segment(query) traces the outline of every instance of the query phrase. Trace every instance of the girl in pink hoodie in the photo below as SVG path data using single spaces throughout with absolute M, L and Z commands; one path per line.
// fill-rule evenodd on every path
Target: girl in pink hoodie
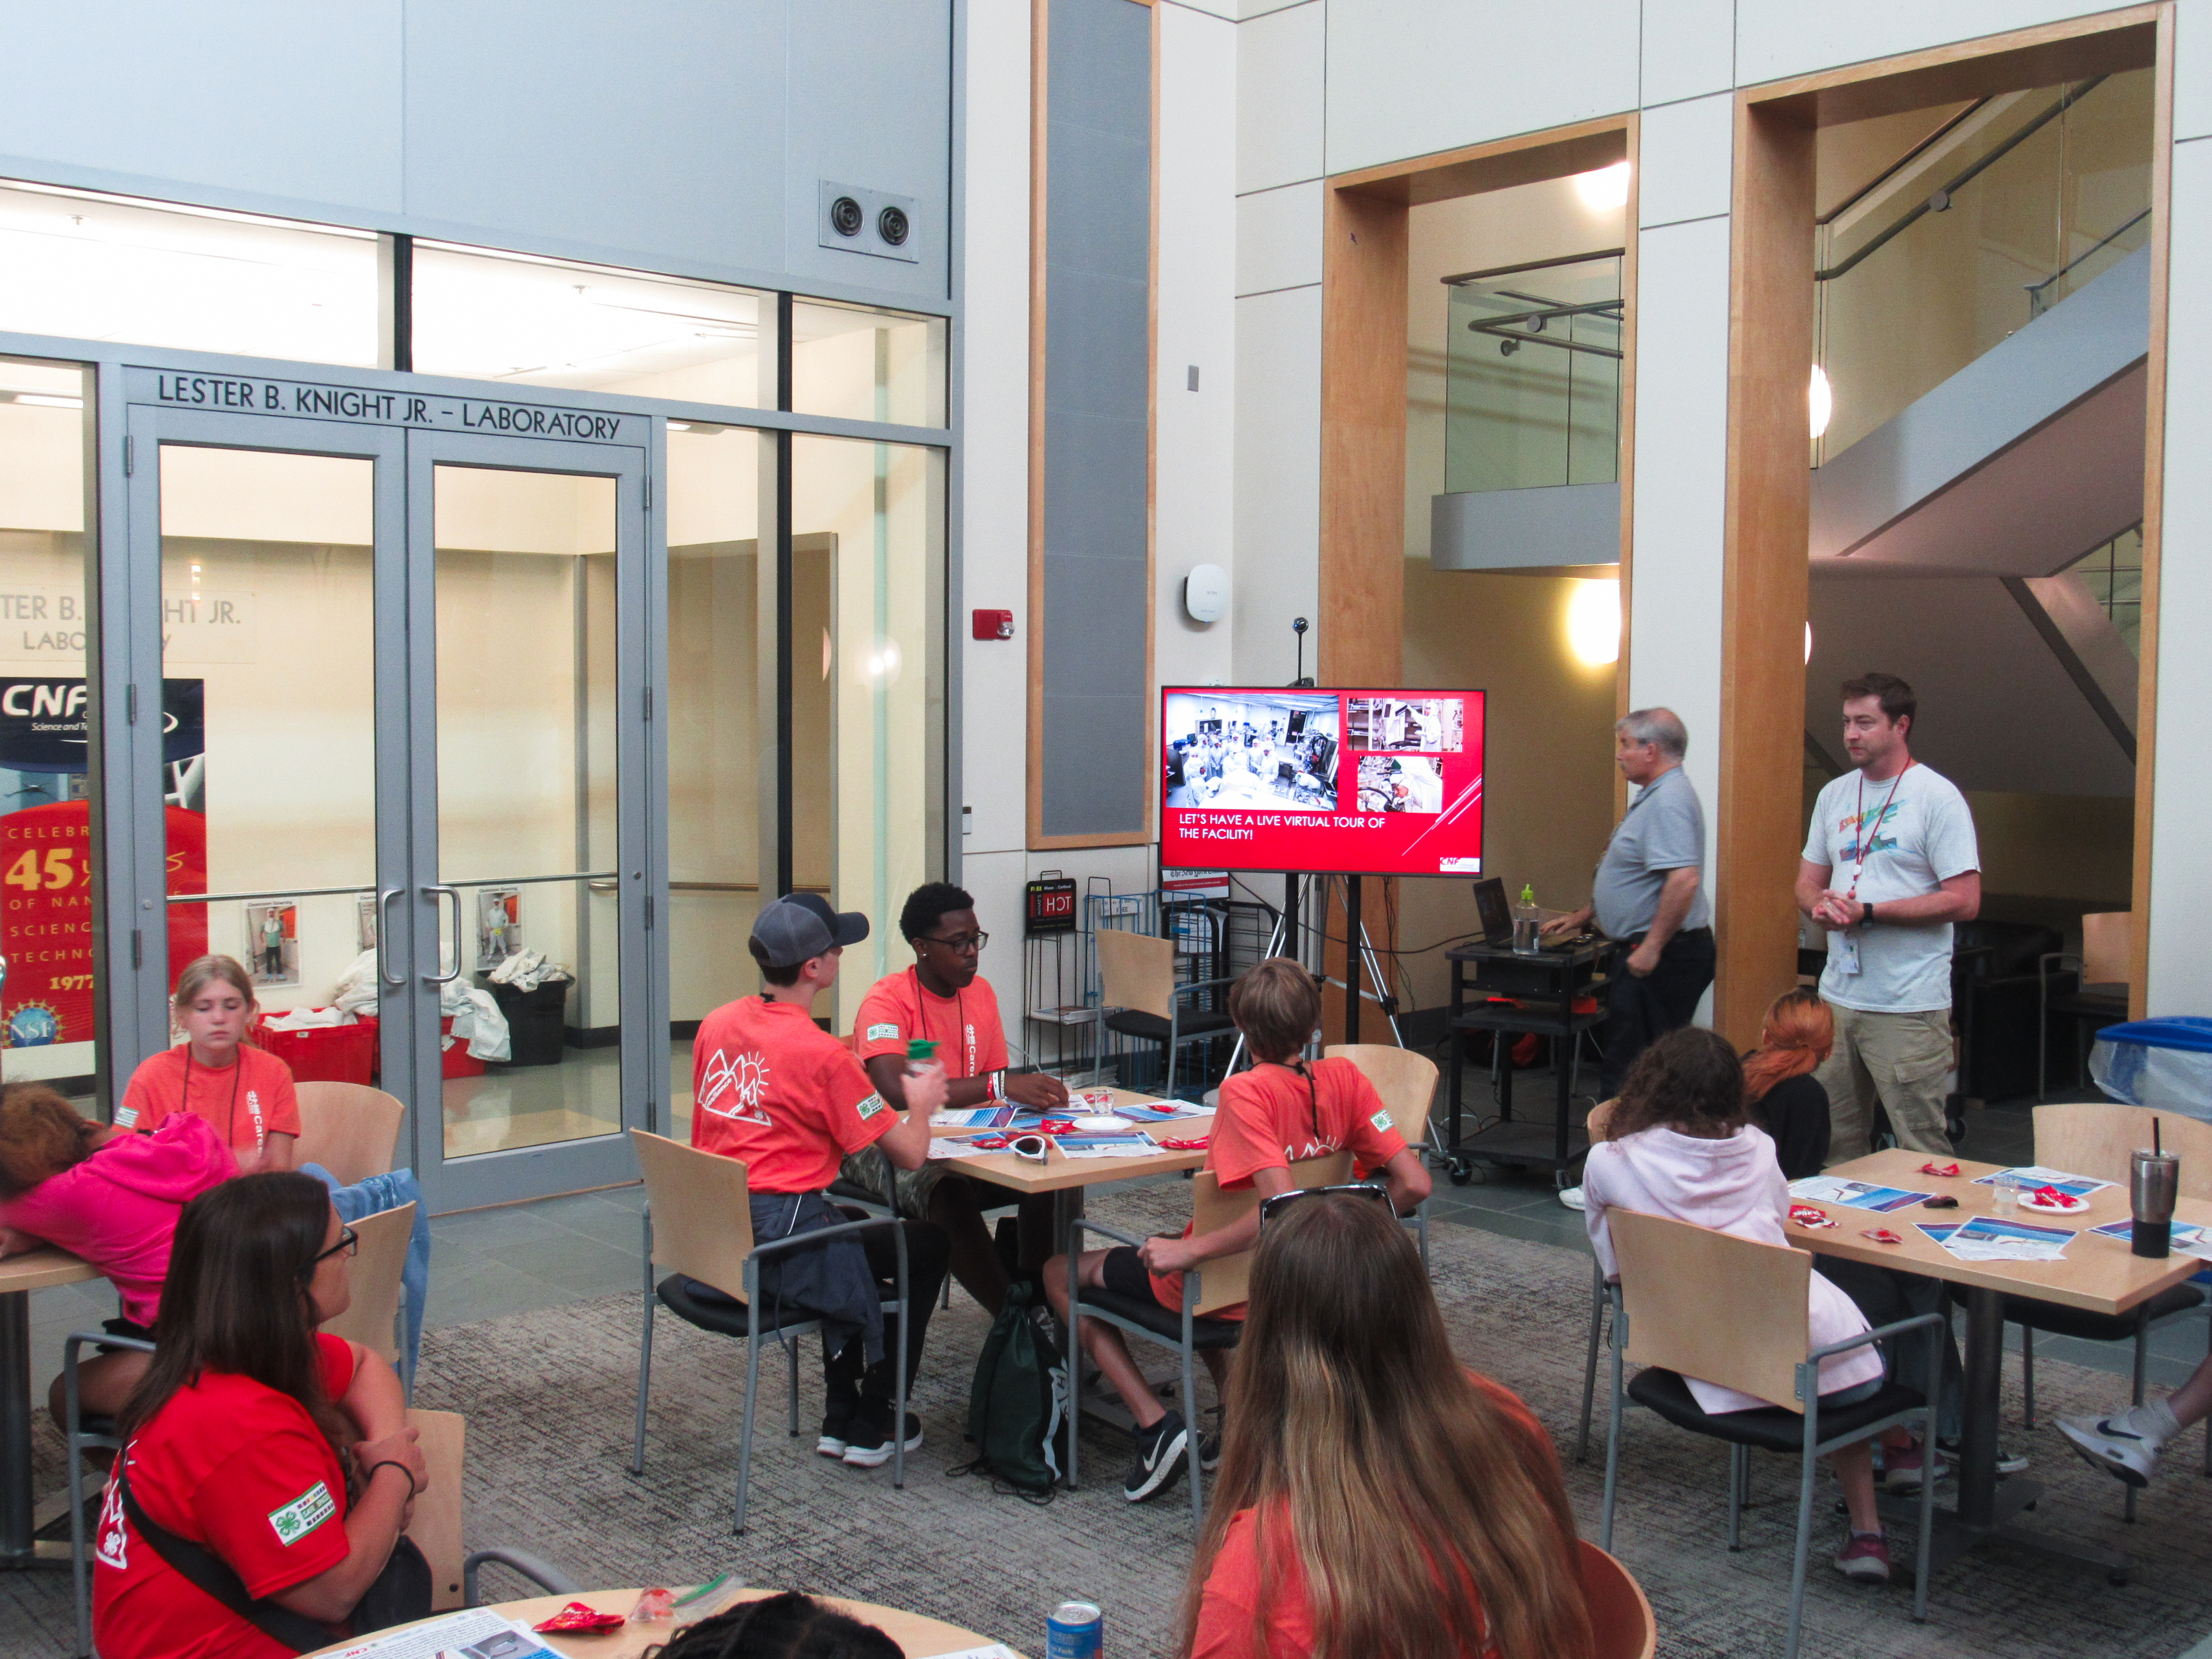
M 1607 1216 L 1613 1206 L 1673 1218 L 1763 1243 L 1784 1246 L 1789 1192 L 1770 1136 L 1751 1122 L 1742 1064 L 1718 1034 L 1692 1026 L 1668 1033 L 1639 1055 L 1603 1132 L 1608 1138 L 1589 1148 L 1584 1175 L 1585 1218 L 1593 1249 L 1609 1281 L 1619 1276 Z M 1878 1582 L 1888 1578 L 1890 1565 L 1876 1511 L 1869 1441 L 1829 1455 L 1850 1510 L 1851 1533 L 1835 1564 L 1846 1577 Z M 1843 1289 L 1816 1272 L 1809 1277 L 1808 1345 L 1816 1348 L 1847 1340 L 1870 1328 L 1864 1315 Z M 1885 1379 L 1885 1360 L 1869 1345 L 1820 1361 L 1820 1394 L 1827 1405 L 1848 1404 L 1873 1395 Z M 1771 1403 L 1701 1379 L 1685 1379 L 1700 1409 L 1714 1414 L 1766 1407 Z M 1912 1443 L 1902 1430 L 1892 1431 L 1901 1455 Z
M 150 1340 L 177 1221 L 186 1202 L 238 1173 L 236 1160 L 207 1122 L 188 1113 L 171 1116 L 151 1135 L 136 1135 L 85 1120 L 53 1089 L 23 1083 L 0 1091 L 0 1256 L 20 1254 L 50 1243 L 83 1258 L 106 1276 L 120 1293 L 122 1318 L 105 1322 L 110 1334 Z M 119 1408 L 151 1357 L 134 1350 L 105 1351 L 79 1367 L 81 1409 L 88 1415 L 112 1416 Z M 62 1380 L 57 1377 L 49 1402 L 58 1424 L 64 1418 Z

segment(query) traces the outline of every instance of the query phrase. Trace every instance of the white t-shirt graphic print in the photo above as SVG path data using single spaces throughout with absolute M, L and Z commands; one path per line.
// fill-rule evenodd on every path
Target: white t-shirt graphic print
M 1971 813 L 1958 787 L 1925 765 L 1915 763 L 1895 780 L 1867 781 L 1856 769 L 1830 781 L 1818 796 L 1802 855 L 1807 861 L 1830 866 L 1830 888 L 1848 893 L 1857 877 L 1856 899 L 1878 908 L 1874 927 L 1852 930 L 1861 967 L 1856 975 L 1843 973 L 1831 932 L 1829 959 L 1819 988 L 1823 1000 L 1839 1006 L 1874 1012 L 1917 1012 L 1948 1009 L 1951 1005 L 1950 969 L 1954 932 L 1950 923 L 1893 924 L 1879 915 L 1883 903 L 1935 893 L 1943 880 L 1978 870 L 1978 843 Z M 1861 811 L 1869 820 L 1863 868 L 1861 865 Z

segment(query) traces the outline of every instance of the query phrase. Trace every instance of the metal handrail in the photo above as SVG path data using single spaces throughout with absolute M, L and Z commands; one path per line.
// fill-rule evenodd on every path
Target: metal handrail
M 1439 279 L 1443 285 L 1456 286 L 1480 280 L 1626 256 L 1626 247 L 1613 247 L 1583 253 L 1521 262 L 1477 270 L 1448 275 Z
M 2085 82 L 2077 88 L 2068 88 L 2057 102 L 2000 145 L 1987 153 L 1836 266 L 1825 270 L 1816 269 L 1813 277 L 1816 283 L 1832 281 L 1845 274 L 1929 212 L 1948 210 L 1954 194 L 2101 84 L 2108 76 L 2098 76 Z
M 2087 251 L 2040 282 L 2024 285 L 2030 298 L 2031 319 L 2042 313 L 2043 307 L 2042 291 L 2102 251 L 2120 237 L 2150 216 L 2152 210 L 2148 207 L 2100 240 Z

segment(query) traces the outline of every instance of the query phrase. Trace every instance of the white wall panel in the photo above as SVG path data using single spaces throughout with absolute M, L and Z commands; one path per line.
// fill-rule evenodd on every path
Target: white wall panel
M 1642 176 L 1638 200 L 1641 224 L 1646 228 L 1728 213 L 1730 204 L 1733 96 L 1726 93 L 1644 111 L 1640 125 L 1639 151 Z
M 2175 36 L 2175 69 L 2173 137 L 2179 142 L 2212 135 L 2212 0 L 2182 0 L 2177 9 Z
M 1317 8 L 1326 3 L 1326 0 L 1242 0 L 1240 16 L 1246 20 L 1251 20 L 1302 5 L 1312 5 Z
M 978 325 L 962 331 L 964 406 L 963 591 L 952 599 L 957 647 L 963 652 L 963 803 L 974 808 L 972 832 L 961 838 L 971 887 L 977 854 L 1024 848 L 1026 836 L 1027 641 L 975 641 L 969 638 L 968 612 L 976 607 L 1010 609 L 1025 635 L 1028 617 L 1030 6 L 1027 0 L 969 0 L 965 306 Z
M 1632 109 L 1638 102 L 1638 0 L 1583 0 L 1567 15 L 1540 18 L 1504 0 L 1330 0 L 1328 20 L 1326 165 L 1333 173 Z
M 1233 22 L 1238 18 L 1237 0 L 1162 0 L 1162 3 L 1181 6 L 1209 15 Z
M 2172 291 L 2177 301 L 2169 308 L 2165 482 L 2157 692 L 2161 711 L 2155 746 L 2148 1007 L 2151 1015 L 2212 1013 L 2212 979 L 2202 939 L 2201 918 L 2212 912 L 2212 775 L 2203 764 L 2200 711 L 2212 705 L 2212 654 L 2200 647 L 2212 609 L 2212 487 L 2200 460 L 2212 447 L 2212 313 L 2188 299 L 2212 286 L 2212 141 L 2175 146 L 2172 191 Z
M 1322 274 L 1322 184 L 1318 179 L 1240 197 L 1236 203 L 1236 290 L 1239 296 L 1320 283 Z
M 1641 100 L 1648 106 L 1729 89 L 1733 85 L 1735 0 L 1645 0 L 1642 9 Z
M 1237 190 L 1248 192 L 1317 177 L 1322 171 L 1326 0 L 1309 0 L 1304 3 L 1256 18 L 1238 28 L 1239 87 L 1237 106 Z
M 149 6 L 122 0 L 10 0 L 3 12 L 10 85 L 0 105 L 0 154 L 89 170 L 215 187 L 222 191 L 396 210 L 402 204 L 402 0 L 325 0 L 318 5 L 273 7 L 264 0 L 205 0 L 191 6 Z
M 1318 474 L 1320 415 L 1321 291 L 1318 285 L 1237 301 L 1236 571 L 1232 610 L 1235 626 L 1232 680 L 1286 684 L 1292 678 L 1294 615 L 1322 625 L 1318 593 Z M 1313 672 L 1317 632 L 1306 636 L 1306 671 Z
M 1024 887 L 1028 876 L 1025 854 L 1018 850 L 972 855 L 964 862 L 958 884 L 974 896 L 979 925 L 991 938 L 981 961 L 981 973 L 990 983 L 997 999 L 1011 1055 L 1016 1066 L 1023 1065 L 1024 958 L 1023 927 Z M 1021 27 L 1026 30 L 1026 15 Z
M 1804 0 L 1737 0 L 1735 69 L 1738 84 L 1747 86 L 2078 16 L 2104 9 L 2074 0 L 1854 0 L 1849 4 L 1807 4 Z
M 1226 678 L 1230 672 L 1233 617 L 1202 626 L 1190 620 L 1182 605 L 1182 578 L 1194 563 L 1217 562 L 1233 570 L 1236 283 L 1239 217 L 1235 175 L 1238 25 L 1171 5 L 1160 13 L 1157 370 L 1155 474 L 1154 669 L 1157 684 Z M 1198 370 L 1198 390 L 1188 387 L 1192 368 Z
M 1670 706 L 1686 722 L 1692 740 L 1686 768 L 1711 813 L 1717 806 L 1726 455 L 1729 223 L 1709 219 L 1643 233 L 1639 240 L 1630 684 L 1632 707 Z

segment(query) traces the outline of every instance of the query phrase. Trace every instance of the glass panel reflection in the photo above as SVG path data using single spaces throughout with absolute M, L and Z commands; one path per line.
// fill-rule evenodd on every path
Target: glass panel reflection
M 616 486 L 613 479 L 441 465 L 434 469 L 436 592 L 438 830 L 441 878 L 461 893 L 459 975 L 443 994 L 442 1014 L 490 1029 L 491 1042 L 453 1041 L 445 1049 L 445 1152 L 447 1158 L 611 1134 L 621 1127 L 620 969 L 616 885 Z M 483 1054 L 504 1024 L 508 1053 L 501 1059 Z
M 793 305 L 793 408 L 805 414 L 913 425 L 941 426 L 945 423 L 945 326 L 943 319 L 894 311 L 799 299 Z

